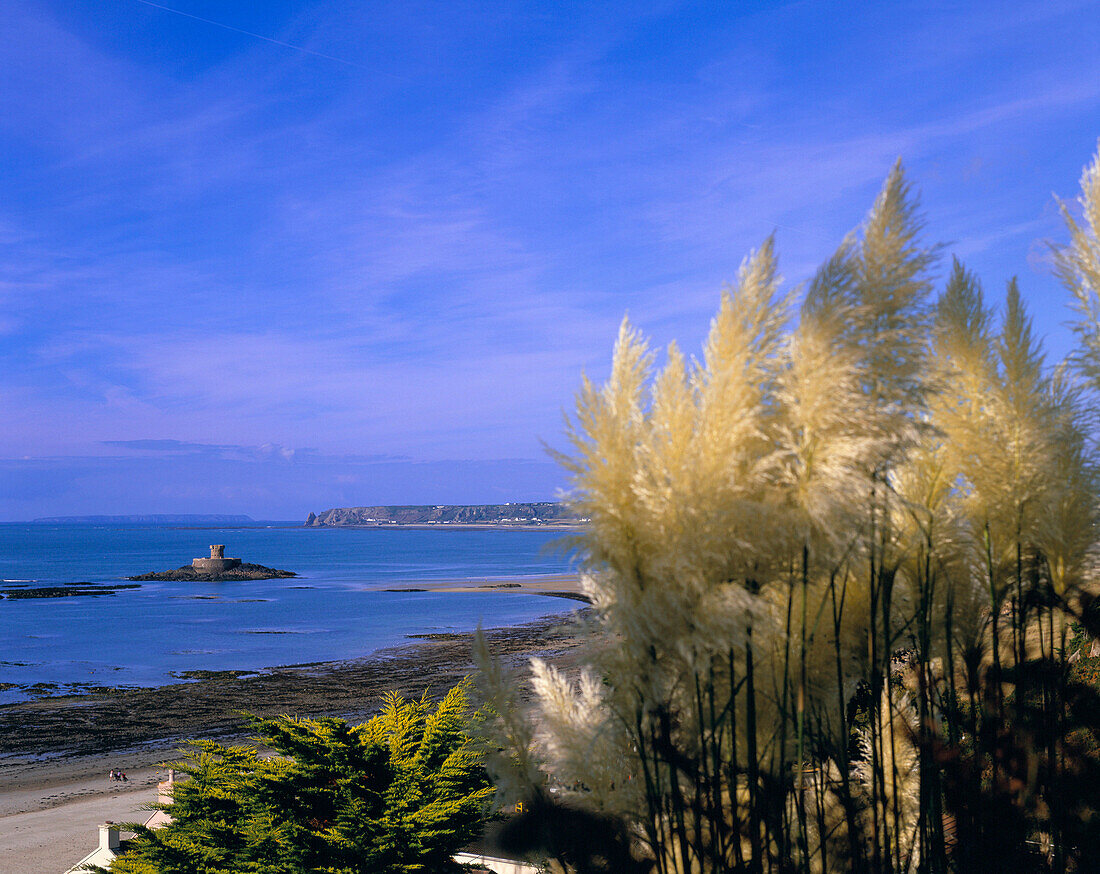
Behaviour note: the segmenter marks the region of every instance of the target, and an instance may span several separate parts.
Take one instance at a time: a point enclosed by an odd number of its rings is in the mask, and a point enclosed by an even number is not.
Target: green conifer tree
[[[466,741],[468,701],[465,682],[451,690],[438,705],[388,694],[381,713],[363,725],[351,725],[342,719],[252,718],[260,742],[278,754],[267,758],[249,746],[227,746],[211,741],[191,741],[189,758],[171,765],[190,778],[175,785],[173,800],[163,808],[173,817],[169,825],[156,831],[134,826],[137,836],[107,870],[115,874],[287,874],[310,871],[332,874],[433,874],[457,869],[452,855],[477,834],[484,808],[492,792],[478,756]]]

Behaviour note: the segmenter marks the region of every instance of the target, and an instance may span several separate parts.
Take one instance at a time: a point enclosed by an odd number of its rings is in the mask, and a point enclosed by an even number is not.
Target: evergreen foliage
[[[1100,537],[1100,460],[1091,423],[1100,381],[1100,152],[1083,177],[1082,220],[1066,212],[1072,244],[1057,252],[1058,269],[1076,304],[1081,348],[1063,367],[1048,366],[1013,279],[999,316],[988,306],[978,279],[956,260],[940,293],[933,297],[937,247],[922,243],[923,220],[900,164],[893,169],[866,220],[814,277],[797,308],[781,284],[771,238],[745,261],[734,287],[724,291],[700,361],[690,363],[674,345],[662,370],[639,332],[624,321],[606,385],[581,384],[565,465],[573,477],[572,504],[591,523],[576,542],[593,608],[586,622],[588,667],[575,682],[537,660],[532,669],[533,705],[524,705],[507,674],[482,651],[482,690],[497,716],[486,728],[505,752],[491,763],[505,799],[525,798],[534,813],[511,834],[587,812],[595,830],[611,816],[631,834],[636,863],[660,872],[868,872],[1087,871],[1100,855],[1100,699],[1096,687]],[[608,871],[622,847],[571,849],[558,837],[540,845],[570,871]]]
[[[166,827],[152,831],[137,826],[138,835],[108,869],[115,874],[296,874],[315,871],[331,874],[432,874],[456,869],[451,856],[479,832],[483,810],[492,793],[479,758],[467,741],[468,704],[465,683],[453,688],[438,705],[388,694],[380,714],[361,726],[340,719],[252,718],[259,740],[278,755],[263,758],[252,748],[199,740],[190,742],[190,757],[172,766],[190,778],[175,784],[172,802],[164,807],[173,819]]]

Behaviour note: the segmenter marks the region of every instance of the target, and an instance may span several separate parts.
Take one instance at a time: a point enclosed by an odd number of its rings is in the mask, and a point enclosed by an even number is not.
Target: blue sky
[[[569,407],[582,370],[600,379],[624,311],[655,340],[697,351],[722,288],[746,253],[775,229],[784,275],[797,284],[861,221],[891,164],[900,155],[922,196],[930,240],[946,242],[998,294],[1014,274],[1052,352],[1067,351],[1065,295],[1050,275],[1046,241],[1064,239],[1053,196],[1071,197],[1100,136],[1100,2],[912,3],[371,3],[34,0],[7,7],[0,25],[0,394],[0,521],[62,514],[219,512],[282,519],[349,504],[549,500],[564,482],[539,441],[562,445],[561,411]]]

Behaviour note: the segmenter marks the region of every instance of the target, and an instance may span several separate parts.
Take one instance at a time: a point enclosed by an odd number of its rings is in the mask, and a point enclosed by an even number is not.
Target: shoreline
[[[522,575],[424,580],[416,578],[364,584],[363,590],[378,594],[393,593],[410,593],[491,594],[514,593],[568,599],[587,604],[589,600],[581,590],[579,574],[572,573]],[[45,681],[19,676],[0,684],[0,692],[8,693],[0,701],[0,713],[4,707],[78,697],[84,699],[97,694],[116,694],[126,691],[172,685],[168,677],[154,686],[131,685],[124,681],[116,681],[113,687],[107,682],[56,680]],[[111,593],[116,589],[138,588],[142,583],[86,583],[74,593],[75,586],[58,587],[65,596]],[[181,679],[199,679],[212,674],[230,673],[231,668],[215,668],[211,670],[197,669],[174,672],[170,675]],[[244,675],[262,674],[299,664],[260,664],[245,669],[233,668],[234,673]],[[303,583],[296,588],[312,588],[309,577],[296,575],[285,579]],[[368,658],[376,649],[346,658]],[[341,661],[341,656],[324,659],[330,662]],[[391,648],[402,644],[391,642],[386,645]],[[547,608],[546,615],[553,610],[563,608]],[[0,758],[5,748],[0,745]],[[6,597],[3,589],[0,599]],[[246,582],[233,580],[229,583]]]
[[[589,598],[583,593],[579,573],[540,575],[527,577],[479,578],[460,580],[417,581],[406,584],[398,583],[379,591],[399,593],[432,592],[463,593],[513,593],[573,599],[589,604]]]
[[[235,679],[217,678],[190,683],[124,691],[113,695],[85,695],[0,706],[0,838],[0,854],[8,874],[37,874],[68,869],[96,846],[98,825],[104,821],[144,821],[156,796],[156,783],[167,776],[160,764],[180,758],[182,741],[199,738],[245,744],[250,736],[240,710],[262,715],[337,716],[359,724],[377,712],[386,690],[417,698],[427,689],[436,698],[473,671],[472,647],[475,631],[420,635],[414,641],[357,659],[278,668],[266,674]],[[513,667],[536,655],[569,672],[577,665],[579,639],[569,617],[557,615],[516,626],[488,629],[484,632],[496,657]],[[106,776],[112,768],[127,772],[128,783],[112,783]]]
[[[407,642],[354,659],[279,666],[243,676],[214,671],[197,681],[39,698],[0,706],[0,855],[11,874],[63,871],[95,847],[99,822],[144,820],[165,772],[159,765],[179,758],[184,740],[202,738],[228,743],[246,743],[250,735],[241,710],[265,716],[288,714],[303,717],[338,716],[358,724],[377,712],[385,692],[395,690],[407,697],[438,696],[473,672],[472,647],[475,631],[408,635]],[[536,655],[568,671],[577,665],[579,639],[571,615],[554,614],[518,625],[484,630],[494,655],[513,667]],[[583,599],[577,574],[520,578],[410,582],[406,590],[433,592],[511,592]],[[113,783],[106,776],[113,768],[127,772],[128,783]]]
[[[244,740],[249,734],[242,710],[262,715],[339,716],[359,723],[374,714],[384,693],[392,689],[406,696],[441,694],[473,671],[472,647],[475,631],[417,635],[404,644],[380,650],[358,659],[284,666],[240,678],[218,674],[198,681],[71,696],[60,696],[0,706],[0,817],[56,806],[74,798],[73,791],[52,791],[73,782],[93,781],[110,791],[105,775],[111,768],[138,772],[175,757],[182,741],[199,737],[231,742]],[[568,668],[577,639],[569,617],[554,615],[520,625],[484,630],[494,654],[513,665],[537,655]],[[30,792],[17,804],[14,795]]]

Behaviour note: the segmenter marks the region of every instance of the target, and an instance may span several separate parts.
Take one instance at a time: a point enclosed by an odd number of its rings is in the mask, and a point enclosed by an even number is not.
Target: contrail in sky
[[[350,61],[281,41],[276,39],[220,22],[198,16],[187,12],[146,0],[135,0],[135,2],[224,29],[271,43],[283,47],[353,67],[365,69],[360,65]]]

